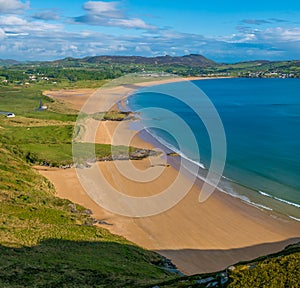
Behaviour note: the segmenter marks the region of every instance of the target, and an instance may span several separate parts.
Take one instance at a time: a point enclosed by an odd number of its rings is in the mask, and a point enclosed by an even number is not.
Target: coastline
[[[55,186],[59,197],[68,199],[92,210],[95,218],[104,220],[112,225],[104,226],[114,233],[118,234],[139,245],[148,249],[154,250],[171,259],[181,271],[187,274],[216,271],[241,260],[247,260],[282,249],[286,245],[300,240],[300,224],[291,220],[275,218],[266,211],[262,211],[224,193],[217,191],[204,203],[198,203],[199,186],[194,185],[188,195],[173,208],[161,214],[145,218],[130,218],[113,214],[104,210],[91,199],[81,186],[77,178],[75,169],[56,169],[43,167],[37,169],[40,173],[48,178]],[[165,166],[161,176],[151,183],[141,184],[128,179],[119,174],[114,162],[102,162],[97,164],[108,181],[123,193],[135,196],[147,196],[159,193],[177,177],[178,171],[173,167]],[[144,142],[144,137],[134,136],[135,131],[130,129],[129,123],[125,123],[118,133],[114,135],[115,129],[121,123],[107,121],[95,124],[96,132],[96,143],[111,143],[113,138],[114,145],[124,145],[124,139],[132,138],[130,145],[140,148],[153,148],[153,143]],[[95,109],[104,109],[99,111],[105,111],[109,106],[110,99],[109,95],[114,95],[113,101],[126,99],[135,89],[126,87],[120,87],[104,93],[105,101],[97,103]],[[151,167],[149,159],[132,161],[134,166],[141,170],[160,170],[162,166]],[[73,107],[79,108],[84,100],[84,96],[78,96],[83,93],[74,92],[77,96],[72,96],[67,99],[73,101]],[[153,81],[155,82],[138,83],[134,88],[141,88],[147,85],[156,85],[166,83],[166,81]],[[189,180],[186,176],[185,183],[181,183],[184,187]],[[161,165],[161,159],[157,158],[157,163]],[[174,79],[169,81],[177,81],[183,79]]]
[[[289,199],[289,198],[274,195],[272,192],[264,192],[267,191],[271,191],[263,185],[258,188],[260,185],[252,185],[246,182],[239,181],[238,177],[228,176],[227,177],[223,176],[221,178],[218,187],[219,190],[225,193],[259,209],[267,210],[277,216],[291,219],[300,222],[300,203]],[[180,154],[178,158],[182,157],[193,163],[195,162],[183,154],[175,147],[174,147],[152,131],[147,131],[142,134],[147,142],[153,142],[157,144],[165,150],[169,152],[176,152]],[[198,177],[202,180],[204,180],[208,170],[203,166],[207,164],[200,163]],[[173,160],[172,165],[178,167],[181,165],[176,163],[177,158]],[[285,191],[284,187],[275,187],[275,191],[281,191],[281,190]],[[255,177],[249,177],[253,184],[255,183]],[[130,111],[134,111],[135,109],[131,107],[124,110]],[[143,100],[148,106],[146,98],[142,97]],[[195,170],[187,173],[195,174]],[[150,123],[148,119],[144,120],[149,124]],[[140,109],[139,105],[135,108]],[[124,108],[124,102],[121,108]],[[158,117],[160,116],[155,116],[154,120]],[[150,137],[146,135],[151,133]],[[283,191],[280,195],[284,195]],[[126,101],[126,102],[128,106],[128,101]],[[129,101],[129,102],[131,106],[131,101]],[[297,191],[293,191],[297,194]],[[152,122],[156,125],[154,121]]]

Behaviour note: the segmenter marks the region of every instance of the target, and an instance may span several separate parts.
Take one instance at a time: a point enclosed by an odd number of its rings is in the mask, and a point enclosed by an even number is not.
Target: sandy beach
[[[182,174],[177,189],[184,189],[190,185],[191,189],[184,199],[175,206],[167,211],[154,216],[142,218],[137,218],[122,216],[109,212],[101,207],[92,199],[79,182],[75,169],[63,169],[44,167],[35,167],[39,172],[46,177],[55,185],[58,197],[68,199],[73,202],[80,204],[92,210],[94,218],[104,220],[111,225],[101,225],[114,233],[123,236],[129,240],[145,248],[156,251],[172,260],[183,273],[188,274],[217,271],[241,260],[246,260],[280,250],[290,243],[300,241],[300,223],[295,221],[277,217],[269,212],[253,207],[237,199],[216,190],[205,203],[199,203],[198,198],[200,191],[198,185],[191,185],[190,179]],[[102,162],[96,164],[107,182],[114,188],[125,195],[140,197],[147,197],[159,194],[172,184],[177,177],[179,172],[171,166],[166,165],[165,160],[158,156],[145,160]],[[98,143],[112,143],[116,145],[130,145],[142,148],[153,148],[152,144],[144,141],[134,131],[129,129],[129,121],[118,122],[104,121],[99,125],[99,121],[91,120],[84,141],[94,141]],[[95,101],[83,108],[85,112],[105,111],[116,108],[115,104],[138,88],[163,83],[162,81],[156,81],[127,86],[105,88],[96,94]],[[45,94],[70,104],[73,109],[81,110],[86,101],[95,90],[80,89],[69,91],[45,91]],[[150,181],[140,183],[123,175],[118,168],[119,163],[125,169],[130,170],[132,166],[148,175],[159,175]],[[166,81],[176,81],[180,79]]]

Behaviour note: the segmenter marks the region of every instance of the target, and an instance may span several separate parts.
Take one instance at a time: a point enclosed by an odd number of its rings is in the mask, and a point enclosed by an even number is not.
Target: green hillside
[[[41,95],[41,91],[35,89],[3,87],[0,92],[0,109],[16,112],[17,117],[8,119],[4,115],[0,115],[0,267],[0,287],[139,287],[160,280],[175,278],[162,267],[163,258],[155,253],[141,248],[121,237],[112,234],[106,229],[94,226],[89,210],[61,199],[55,197],[55,189],[49,181],[37,173],[31,166],[31,162],[44,161],[49,164],[61,161],[72,161],[71,146],[72,133],[75,117],[74,113],[64,114],[54,111],[35,111],[40,98],[50,107],[52,102]],[[96,150],[99,156],[104,156],[110,153],[110,145],[99,145]]]
[[[277,253],[264,256],[250,261],[238,263],[229,267],[225,270],[212,273],[195,275],[191,276],[186,276],[162,282],[155,284],[160,288],[185,288],[216,287],[239,288],[250,288],[259,287],[270,288],[295,288],[300,287],[300,243],[286,247],[284,250]]]

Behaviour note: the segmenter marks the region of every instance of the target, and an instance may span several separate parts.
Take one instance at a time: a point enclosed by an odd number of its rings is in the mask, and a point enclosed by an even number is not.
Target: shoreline
[[[199,188],[194,185],[191,190],[179,204],[161,214],[145,218],[130,218],[107,212],[93,201],[84,190],[78,181],[75,169],[54,169],[44,168],[38,171],[50,180],[55,186],[59,197],[67,198],[73,202],[80,204],[93,211],[93,217],[104,220],[113,225],[105,226],[113,233],[121,235],[133,242],[145,248],[156,251],[170,259],[176,264],[178,268],[186,274],[217,271],[241,260],[247,260],[282,249],[286,245],[300,240],[300,225],[296,221],[283,219],[275,219],[266,212],[256,208],[220,191],[215,191],[211,197],[204,203],[198,203]],[[177,177],[178,171],[173,167],[164,167],[163,175],[149,185],[145,184],[141,185],[131,180],[126,179],[119,174],[114,163],[103,162],[97,164],[102,170],[107,180],[120,190],[120,192],[135,196],[141,196],[141,189],[144,197],[156,194]],[[97,130],[96,137],[96,143],[110,143],[113,137],[115,144],[121,143],[129,135],[132,139],[132,143],[139,148],[153,147],[152,142],[148,143],[138,135],[132,136],[136,133],[130,129],[129,123],[125,123],[120,132],[114,135],[117,124],[111,121],[105,121],[100,124]],[[151,167],[148,160],[138,160],[138,162],[132,160],[134,166],[141,170],[155,171],[163,167]],[[124,86],[118,90],[120,100],[130,96],[134,90],[129,93]],[[167,83],[163,81],[155,81],[144,84],[138,83],[139,89],[144,85],[153,85]],[[172,79],[177,81],[183,79]],[[222,210],[222,215],[218,214]]]
[[[271,213],[274,217],[280,217],[286,219],[290,219],[294,221],[300,222],[300,217],[299,210],[300,204],[288,201],[271,195],[259,190],[257,190],[249,186],[245,186],[244,184],[222,176],[220,182],[224,187],[217,187],[218,191],[226,194],[248,205],[252,206],[269,214]],[[144,129],[140,136],[146,143],[150,143],[154,146],[159,146],[163,150],[176,153],[176,148],[175,150],[162,142],[148,131]],[[133,95],[137,91],[133,91],[120,100],[119,106],[122,111],[130,111],[134,112],[131,107],[127,107],[125,103],[127,99]],[[172,159],[172,157],[167,157],[170,160],[169,164],[179,171],[180,164],[177,160],[185,156],[178,155],[177,159]],[[199,166],[203,174],[207,170],[201,162]],[[205,181],[202,175],[198,174],[198,178],[197,182]],[[218,77],[221,79],[232,79],[232,77]],[[205,80],[208,78],[202,78],[198,79],[196,78],[190,80]],[[135,131],[135,128],[131,125],[130,129]],[[217,79],[219,78],[211,77],[208,79]],[[232,190],[232,192],[226,190],[226,188]],[[191,160],[187,156],[186,159]],[[202,187],[201,183],[198,187]],[[189,170],[187,173],[191,173]]]
[[[277,217],[285,219],[291,218],[295,221],[300,221],[300,219],[294,217],[286,214],[281,213],[259,203],[253,202],[249,199],[244,199],[245,196],[241,194],[234,194],[221,189],[221,188],[217,187],[216,189],[218,193],[222,193],[231,197],[247,205],[249,205],[268,214],[274,216],[272,217]],[[180,160],[183,156],[179,155],[170,148],[165,146],[161,143],[153,136],[147,131],[143,130],[139,136],[141,139],[155,147],[159,146],[163,150],[164,150],[166,154],[170,153],[171,155],[173,152],[178,155],[172,156],[167,156],[167,163],[171,165],[175,169],[179,172],[180,166]],[[200,189],[204,180],[198,176],[196,179],[195,183]],[[241,183],[235,182],[230,179],[226,179],[227,181],[232,182],[237,185],[241,187]],[[254,192],[258,192],[248,187],[242,187],[246,189]],[[190,174],[190,171],[186,170],[186,175]],[[271,197],[273,196],[268,196]]]

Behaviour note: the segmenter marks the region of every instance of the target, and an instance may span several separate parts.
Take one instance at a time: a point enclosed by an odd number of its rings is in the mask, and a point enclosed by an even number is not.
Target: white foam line
[[[159,142],[166,147],[179,155],[183,158],[194,164],[199,167],[203,169],[206,169],[203,163],[200,163],[196,161],[191,159],[179,150],[169,143],[165,141],[165,140],[158,136],[153,133],[146,128],[145,130],[154,138]]]
[[[150,131],[146,128],[145,129],[146,131],[159,142],[166,147],[172,151],[173,151],[185,159],[189,161],[199,167],[203,169],[207,169],[206,168],[203,163],[200,163],[196,161],[191,159],[179,150],[174,147],[174,146],[170,144],[160,137],[156,135]],[[231,192],[226,191],[219,187],[217,187],[218,190],[231,196],[239,199],[257,208],[261,208],[267,210],[272,211],[273,209],[264,205],[253,202],[248,199],[248,197],[234,193],[229,193]],[[294,207],[300,208],[300,204],[294,203],[274,196],[262,191],[258,191],[260,194],[266,197],[270,197],[271,198],[289,205],[296,206]],[[187,167],[184,166],[185,169],[189,171],[192,175],[209,184],[213,185],[214,184],[208,182],[206,178],[198,174],[196,176],[194,172],[193,172]],[[235,182],[230,179],[224,176],[221,177],[231,182]],[[300,221],[300,219],[296,218],[295,219],[293,218],[295,220]],[[292,216],[288,216],[290,217],[292,218]]]
[[[281,202],[285,203],[289,205],[296,206],[294,207],[300,208],[300,204],[297,204],[283,199],[276,197],[273,198]]]
[[[300,222],[300,219],[292,216],[288,215],[288,217],[296,221]]]
[[[261,191],[259,191],[260,194],[264,196],[269,197],[276,200],[284,203],[290,205],[294,206],[298,208],[300,208],[300,204],[295,203],[282,199],[278,197],[273,196],[265,192]]]
[[[257,208],[261,208],[266,210],[273,211],[273,209],[264,205],[260,204],[250,201],[246,202],[253,206]]]

